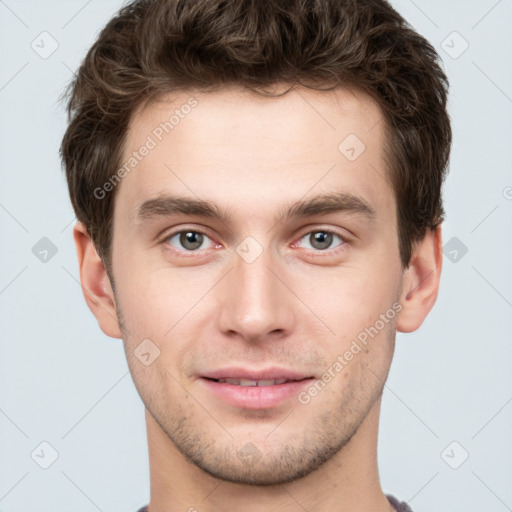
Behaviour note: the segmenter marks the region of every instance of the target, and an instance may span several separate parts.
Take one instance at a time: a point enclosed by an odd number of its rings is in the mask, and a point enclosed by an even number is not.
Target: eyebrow
[[[376,217],[376,211],[366,200],[359,196],[349,193],[325,193],[306,200],[301,200],[283,207],[273,220],[277,223],[286,220],[312,217],[318,215],[324,215],[336,213],[361,214],[372,222]],[[225,224],[229,224],[233,218],[233,214],[230,210],[219,207],[210,201],[181,196],[162,195],[143,202],[137,210],[137,218],[141,223],[154,218],[176,215],[189,215],[215,219]]]

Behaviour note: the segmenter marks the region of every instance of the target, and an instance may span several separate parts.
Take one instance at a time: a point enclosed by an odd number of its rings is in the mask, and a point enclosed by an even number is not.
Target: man
[[[123,340],[130,371],[146,410],[151,486],[149,512],[308,510],[318,512],[408,511],[410,506],[383,492],[379,482],[376,451],[381,397],[393,355],[396,331],[411,332],[420,326],[436,300],[441,268],[442,185],[451,145],[450,121],[446,109],[448,83],[433,48],[383,0],[316,0],[312,2],[275,0],[139,0],[124,7],[99,34],[70,87],[70,123],[60,148],[78,221],[74,233],[84,296],[105,335]]]

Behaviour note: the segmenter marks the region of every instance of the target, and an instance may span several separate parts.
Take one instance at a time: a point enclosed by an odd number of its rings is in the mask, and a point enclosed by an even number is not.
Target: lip
[[[297,397],[301,390],[312,383],[315,377],[284,369],[274,368],[260,371],[256,371],[240,368],[230,368],[213,371],[201,376],[199,380],[205,387],[207,391],[213,394],[234,407],[255,410],[272,408],[293,397]],[[242,386],[218,382],[209,379],[224,379],[226,378],[236,378],[254,380],[287,379],[291,382],[268,386]]]
[[[241,367],[230,367],[222,369],[214,370],[200,375],[200,377],[214,379],[239,378],[237,379],[259,380],[286,379],[292,381],[298,381],[312,377],[314,376],[283,368],[275,367],[259,370],[253,370]]]

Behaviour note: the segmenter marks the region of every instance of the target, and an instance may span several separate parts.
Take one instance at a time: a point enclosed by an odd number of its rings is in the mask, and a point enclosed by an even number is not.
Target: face
[[[279,98],[266,98],[234,88],[218,92],[177,94],[141,110],[133,117],[125,149],[125,163],[137,151],[137,163],[118,185],[114,217],[112,261],[116,311],[121,324],[128,363],[138,391],[150,414],[176,448],[197,466],[217,478],[240,483],[263,484],[283,483],[312,472],[344,447],[378,403],[392,356],[403,273],[399,255],[395,198],[387,178],[383,154],[384,128],[379,108],[370,98],[344,89],[329,93],[298,89]],[[240,378],[251,387],[212,379]]]

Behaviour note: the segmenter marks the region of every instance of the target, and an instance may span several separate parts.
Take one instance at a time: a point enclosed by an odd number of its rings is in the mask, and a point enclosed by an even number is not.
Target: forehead
[[[319,193],[341,188],[346,191],[362,193],[375,202],[389,200],[390,191],[383,150],[385,125],[381,110],[372,98],[355,90],[341,89],[325,92],[297,88],[279,97],[265,97],[244,89],[234,87],[213,92],[183,91],[162,97],[157,101],[135,112],[131,120],[125,146],[124,163],[133,160],[134,166],[122,181],[118,195],[124,213],[132,217],[143,200],[170,192],[222,201],[229,197],[233,205],[246,206],[250,203],[261,207],[277,194],[284,201],[306,195],[310,191]]]
[[[351,88],[340,88],[330,91],[319,91],[298,87],[286,93],[284,89],[276,88],[275,93],[285,93],[278,97],[271,97],[255,93],[243,88],[234,86],[212,92],[203,92],[195,90],[180,91],[162,96],[148,105],[139,107],[131,118],[127,140],[127,148],[135,147],[149,134],[160,143],[172,133],[175,137],[186,136],[193,132],[195,136],[221,139],[230,130],[243,127],[240,137],[253,133],[275,139],[305,136],[325,140],[327,144],[341,136],[344,130],[350,129],[362,138],[384,121],[380,107],[369,95]],[[229,138],[223,142],[234,144],[233,140]],[[378,136],[381,130],[377,129],[372,136]],[[214,125],[217,130],[208,132]],[[249,143],[248,137],[244,137],[244,142]]]

